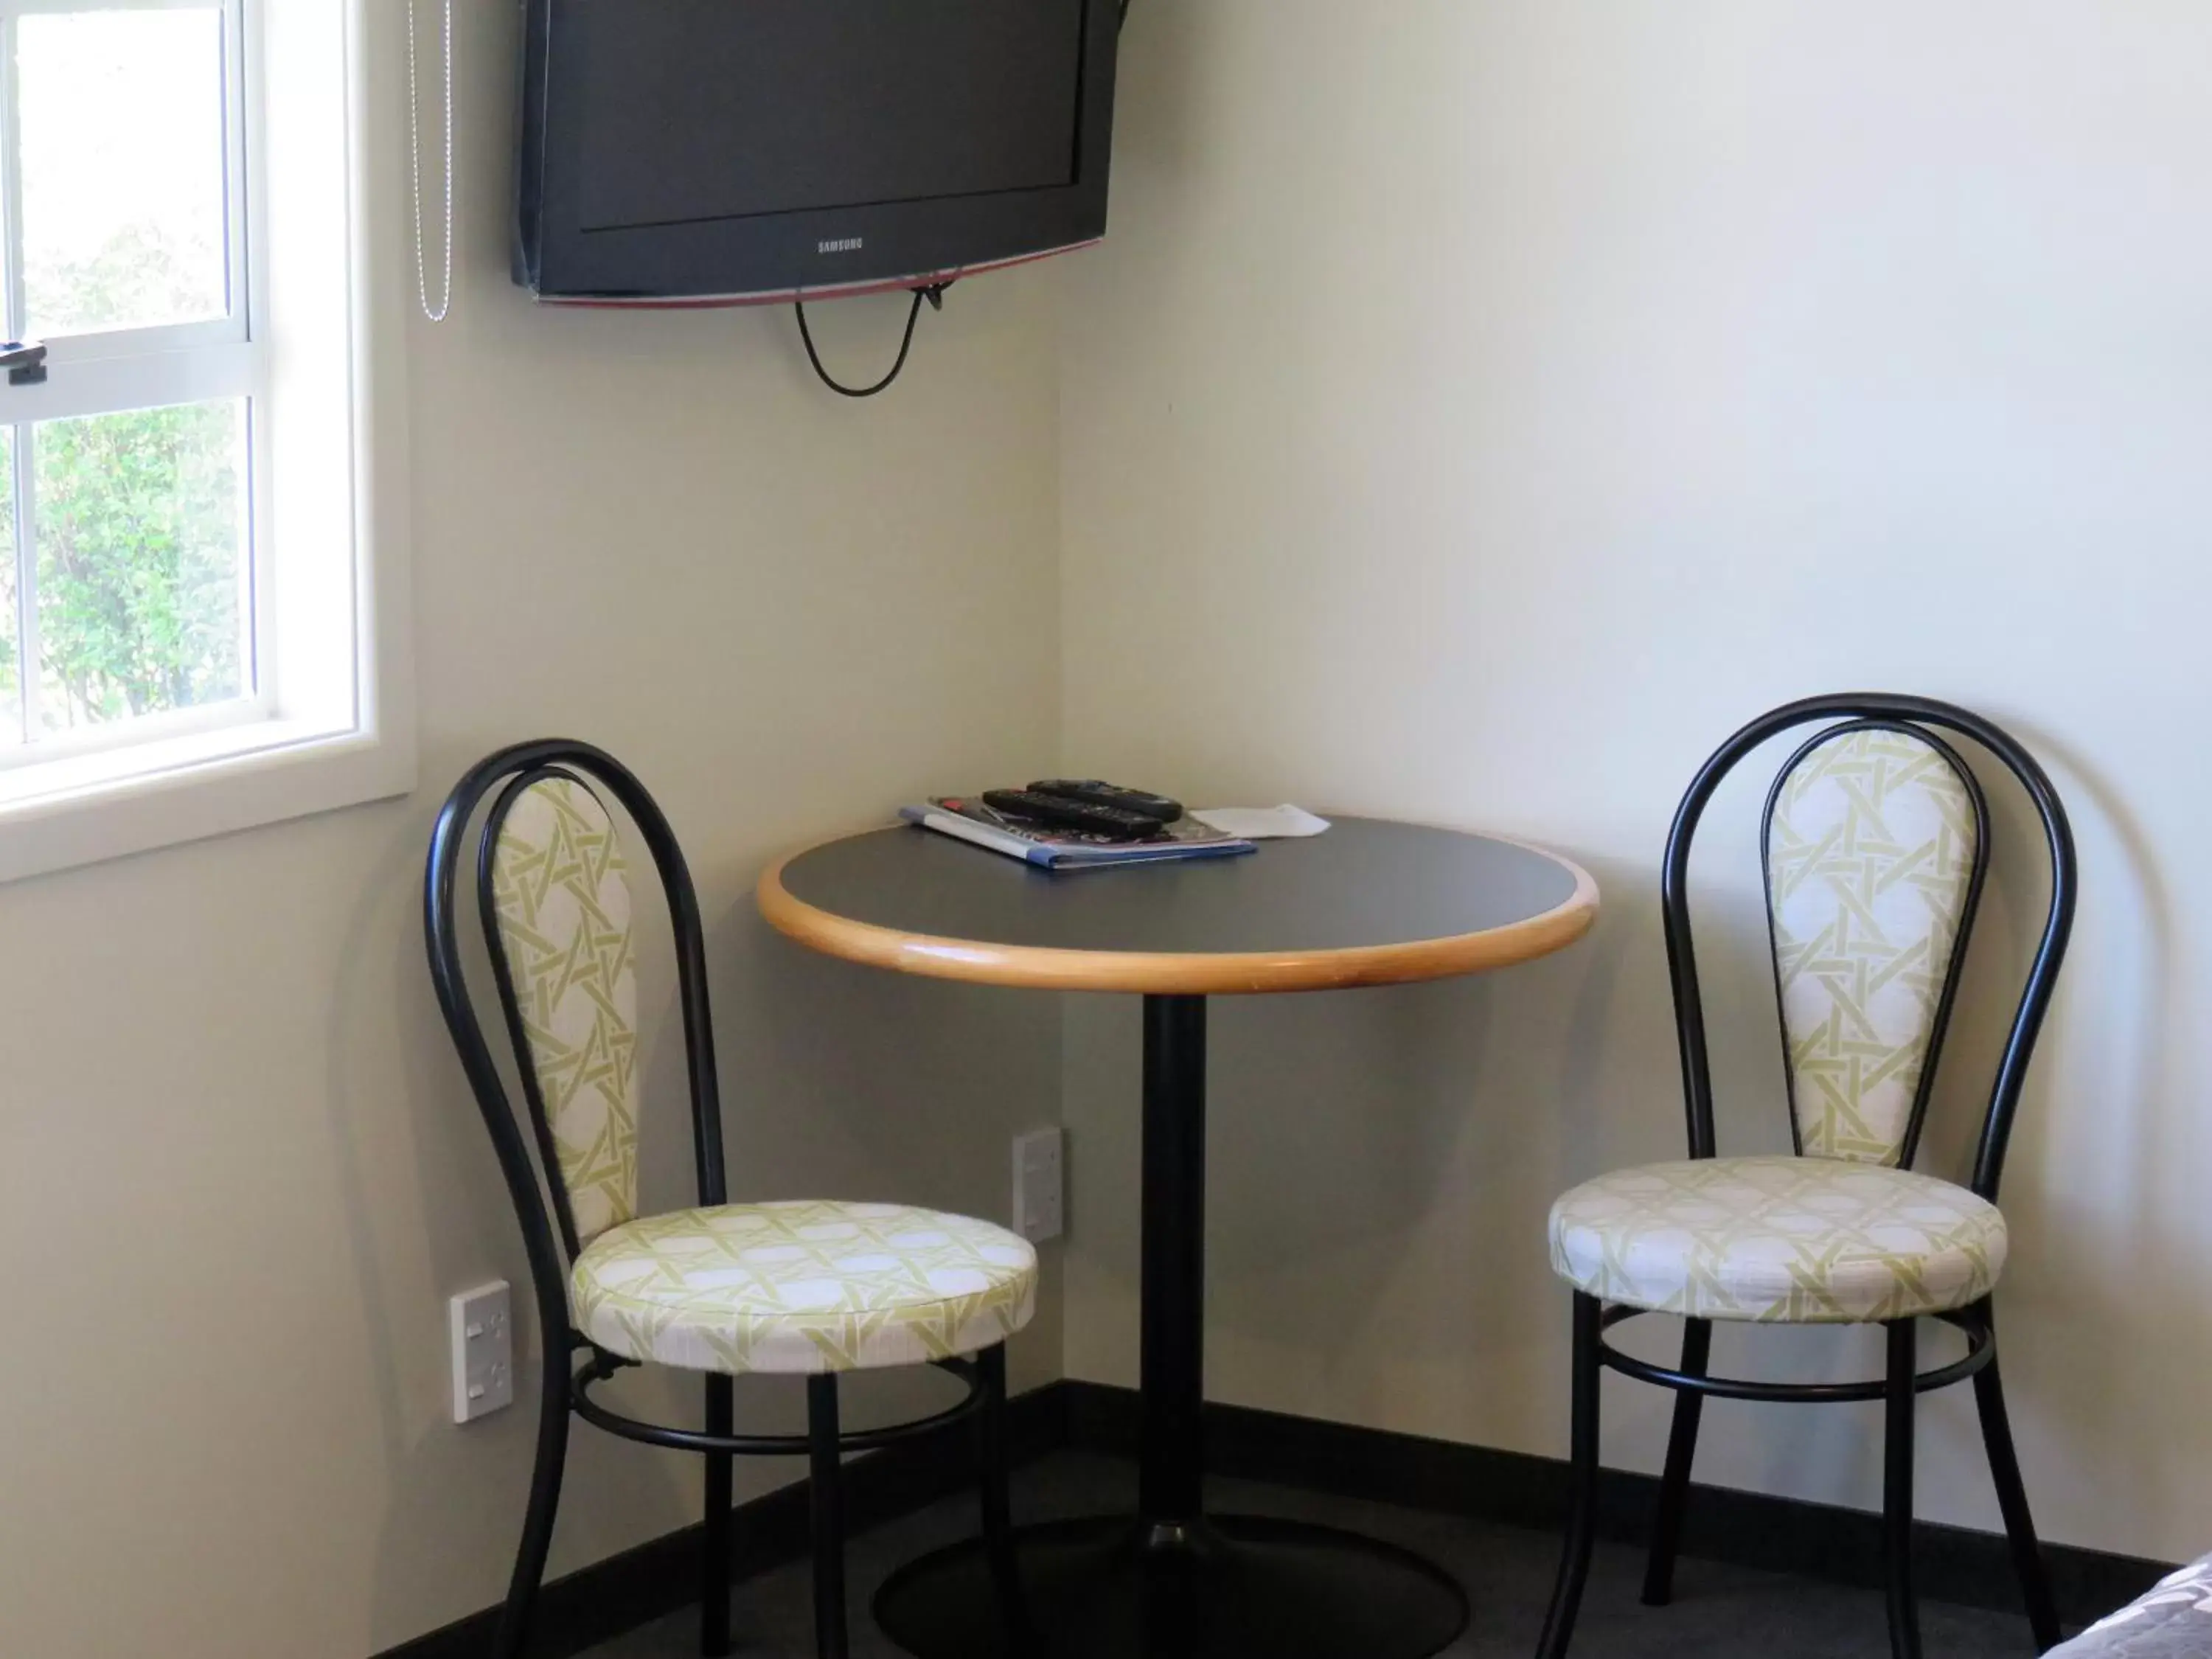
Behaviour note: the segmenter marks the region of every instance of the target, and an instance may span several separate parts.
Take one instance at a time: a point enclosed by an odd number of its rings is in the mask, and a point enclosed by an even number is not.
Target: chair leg
[[[2051,1584],[2036,1534],[2012,1437],[1996,1358],[1993,1354],[1990,1363],[1973,1377],[1974,1392],[1987,1455],[2038,1653],[2058,1644],[2061,1633]],[[1992,1343],[1995,1340],[1993,1314],[1986,1304],[1980,1311]]]
[[[1562,1559],[1538,1652],[1538,1659],[1565,1659],[1592,1558],[1599,1467],[1599,1418],[1601,1304],[1597,1298],[1577,1291],[1573,1303],[1571,1508]]]
[[[1010,1475],[1006,1427],[1006,1350],[1001,1345],[985,1350],[975,1358],[983,1395],[978,1418],[978,1472],[982,1530],[994,1586],[1000,1603],[1010,1655],[1025,1654],[1034,1646],[1020,1580],[1011,1521]]]
[[[1917,1363],[1915,1321],[1905,1317],[1887,1325],[1884,1504],[1884,1528],[1888,1622],[1893,1659],[1921,1659],[1922,1650],[1911,1576],[1911,1537],[1913,1518],[1914,1440]]]
[[[845,1530],[840,1449],[838,1378],[835,1372],[823,1372],[808,1377],[808,1422],[814,1604],[817,1659],[848,1659],[848,1647],[844,1580]]]
[[[528,1640],[530,1625],[547,1559],[562,1481],[568,1443],[569,1376],[556,1337],[549,1337],[544,1366],[534,1470],[521,1540],[493,1645],[492,1659],[521,1659]]]
[[[1705,1395],[1685,1389],[1675,1395],[1672,1428],[1655,1516],[1643,1600],[1647,1606],[1662,1606],[1671,1601],[1674,1567]],[[1686,1322],[1680,1370],[1686,1375],[1700,1378],[1707,1374],[1713,1330],[1710,1321],[1693,1319]]]
[[[731,1652],[732,1522],[733,1457],[727,1454],[708,1454],[705,1458],[703,1532],[701,1566],[701,1651],[706,1659],[721,1659]],[[705,1381],[705,1429],[708,1434],[728,1436],[734,1429],[734,1393],[732,1377],[711,1375]]]

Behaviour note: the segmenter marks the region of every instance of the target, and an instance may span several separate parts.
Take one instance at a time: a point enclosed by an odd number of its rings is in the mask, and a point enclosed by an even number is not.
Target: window
[[[4,223],[8,337],[44,343],[44,362],[16,367],[5,396],[6,652],[0,666],[0,765],[18,765],[161,729],[251,718],[264,709],[255,551],[256,405],[263,388],[250,317],[238,0],[224,4],[29,10],[6,16],[0,222]]]
[[[369,325],[355,255],[369,190],[346,39],[362,17],[286,0],[0,0],[0,293],[7,339],[0,374],[0,878],[386,793],[411,783],[411,754],[392,683],[392,514],[376,514],[375,562],[365,532],[379,481],[367,445]],[[217,807],[192,791],[308,761],[358,761],[372,750],[382,759],[324,787],[253,786]],[[108,812],[106,830],[84,813],[137,799],[131,824]]]

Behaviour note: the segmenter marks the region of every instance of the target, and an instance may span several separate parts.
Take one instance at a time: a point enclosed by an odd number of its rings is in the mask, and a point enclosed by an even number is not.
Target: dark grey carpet
[[[1675,1604],[1658,1610],[1640,1606],[1641,1552],[1601,1544],[1574,1644],[1577,1659],[1887,1659],[1881,1594],[1693,1560],[1680,1564]],[[1557,1562],[1557,1540],[1550,1534],[1319,1496],[1254,1482],[1209,1482],[1209,1504],[1217,1510],[1307,1518],[1370,1534],[1425,1553],[1458,1576],[1475,1608],[1469,1630],[1449,1651],[1455,1659],[1527,1659],[1536,1642]],[[949,1502],[853,1539],[849,1558],[854,1659],[898,1659],[866,1612],[876,1587],[895,1566],[932,1547],[972,1534],[977,1520],[969,1499]],[[1016,1518],[1025,1522],[1130,1508],[1133,1499],[1133,1469],[1118,1460],[1073,1452],[1056,1454],[1018,1472],[1015,1493]],[[738,1586],[733,1616],[742,1659],[812,1659],[807,1566],[799,1562]],[[1923,1601],[1923,1631],[1928,1659],[2027,1659],[2033,1649],[2024,1618]],[[686,1610],[592,1650],[587,1659],[690,1659],[696,1651],[696,1613]]]

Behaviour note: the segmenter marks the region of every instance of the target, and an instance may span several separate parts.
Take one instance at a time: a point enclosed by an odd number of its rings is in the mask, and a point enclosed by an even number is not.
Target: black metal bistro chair
[[[1889,1631],[1893,1659],[1918,1659],[1921,1650],[1910,1563],[1915,1396],[1972,1377],[1995,1485],[2038,1651],[2061,1634],[2010,1434],[1999,1377],[1991,1297],[2007,1255],[2007,1224],[1995,1205],[2018,1099],[2070,932],[2077,879],[2070,827],[2048,777],[2008,733],[1964,708],[1912,696],[1845,694],[1801,701],[1759,718],[1731,738],[1700,770],[1678,811],[1665,853],[1662,902],[1686,1097],[1690,1161],[1620,1171],[1569,1191],[1551,1212],[1552,1261],[1573,1289],[1572,1503],[1565,1550],[1539,1651],[1541,1659],[1565,1655],[1591,1558],[1598,1474],[1600,1376],[1605,1366],[1677,1393],[1643,1597],[1651,1606],[1668,1602],[1702,1406],[1706,1396],[1758,1401],[1886,1401],[1884,1532]],[[1691,843],[1709,800],[1730,769],[1772,737],[1813,721],[1830,722],[1789,757],[1767,798],[1761,839],[1795,1156],[1720,1158],[1686,887]],[[1937,732],[1963,732],[2008,768],[2040,814],[2051,872],[2049,915],[2004,1048],[1967,1188],[1911,1171],[1989,857],[1987,803],[1972,770]],[[1887,1375],[1880,1381],[1790,1385],[1714,1377],[1707,1370],[1714,1320],[1886,1326]],[[1609,1346],[1604,1330],[1650,1310],[1685,1317],[1680,1369],[1650,1364]],[[1954,1325],[1968,1338],[1965,1357],[1926,1372],[1917,1369],[1916,1321],[1929,1316]]]
[[[1019,1607],[1010,1545],[1004,1428],[1005,1340],[1032,1317],[1037,1265],[1027,1242],[989,1224],[896,1204],[728,1203],[701,921],[690,876],[668,823],[634,775],[605,753],[580,743],[549,739],[503,749],[469,771],[446,803],[431,840],[425,906],[430,967],[443,1011],[495,1146],[524,1234],[545,1352],[535,1470],[520,1545],[493,1653],[511,1659],[522,1652],[558,1506],[570,1413],[616,1436],[706,1456],[702,1651],[729,1652],[733,1456],[805,1455],[810,1461],[817,1644],[822,1659],[847,1655],[840,1455],[920,1436],[971,1415],[979,1423],[983,1522],[998,1594],[1018,1630]],[[672,912],[692,1110],[699,1206],[657,1216],[637,1214],[638,1070],[629,888],[616,830],[599,790],[621,805],[644,837]],[[927,1364],[965,1380],[961,1402],[926,1419],[865,1431],[840,1431],[839,1373]],[[456,893],[472,818],[489,799],[474,860],[477,896],[503,1022],[516,1057],[529,1128],[512,1107],[463,975]],[[703,1431],[666,1426],[620,1416],[590,1392],[620,1369],[648,1362],[705,1373]],[[750,1372],[805,1375],[809,1428],[804,1436],[734,1433],[733,1377]]]

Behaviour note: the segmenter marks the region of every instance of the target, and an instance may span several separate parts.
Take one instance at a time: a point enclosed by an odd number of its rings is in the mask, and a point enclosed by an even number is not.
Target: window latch
[[[46,366],[47,347],[40,341],[11,341],[0,344],[0,367],[7,370],[8,383],[12,386],[26,386],[43,383],[49,378]]]

